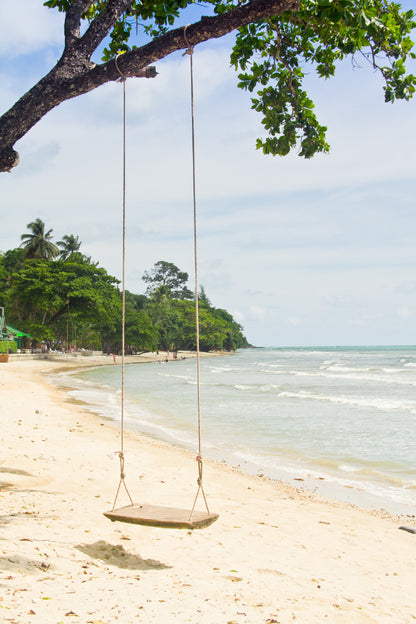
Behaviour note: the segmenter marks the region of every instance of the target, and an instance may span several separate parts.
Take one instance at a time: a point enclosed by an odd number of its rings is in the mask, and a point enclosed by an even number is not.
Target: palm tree
[[[69,235],[64,235],[61,241],[58,241],[57,246],[61,247],[60,256],[63,261],[67,260],[69,256],[73,253],[78,252],[82,243],[79,239],[79,236]]]
[[[36,258],[48,260],[53,260],[59,253],[59,249],[52,241],[52,229],[46,232],[45,231],[45,224],[39,217],[33,222],[29,223],[27,227],[32,233],[21,234],[21,239],[22,241],[21,246],[25,249],[25,258]]]
[[[171,298],[171,290],[167,284],[161,284],[155,288],[152,292],[150,297],[151,301],[158,304],[165,305]]]

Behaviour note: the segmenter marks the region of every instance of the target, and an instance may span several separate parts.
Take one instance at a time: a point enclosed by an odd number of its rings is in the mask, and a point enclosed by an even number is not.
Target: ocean
[[[314,490],[323,495],[371,508],[412,515],[416,512],[416,347],[319,347],[315,348],[258,348],[242,350],[234,354],[201,359],[201,408],[203,456],[235,466],[248,473],[286,481],[294,486]],[[180,359],[166,363],[129,364],[125,368],[125,426],[138,432],[196,452],[197,432],[196,359]],[[82,371],[64,377],[70,396],[84,402],[90,410],[115,420],[120,418],[121,366],[109,366]]]

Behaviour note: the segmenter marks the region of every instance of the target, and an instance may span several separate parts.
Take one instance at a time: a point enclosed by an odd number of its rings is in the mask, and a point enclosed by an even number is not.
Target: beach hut
[[[7,328],[5,319],[4,308],[0,306],[0,362],[8,362],[9,356],[9,345],[12,340],[9,336]]]
[[[6,328],[7,332],[6,332],[9,336],[11,335],[13,339],[17,344],[17,348],[20,349],[22,346],[22,338],[25,337],[31,338],[31,335],[20,330],[11,325],[7,324],[6,323]]]

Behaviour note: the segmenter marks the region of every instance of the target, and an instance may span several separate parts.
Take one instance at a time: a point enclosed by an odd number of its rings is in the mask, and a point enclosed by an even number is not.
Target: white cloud
[[[414,315],[413,314],[407,306],[400,307],[397,311],[398,316],[405,319],[410,317]]]
[[[265,309],[259,306],[255,305],[251,305],[249,308],[249,312],[252,319],[258,320],[262,320],[265,318],[266,314],[267,313]]]
[[[0,48],[0,55],[5,55],[9,59],[40,51],[40,50],[63,43],[63,16],[56,10],[47,9],[40,0],[2,0],[0,4],[0,23],[1,27]],[[9,71],[13,71],[13,64],[11,63]]]

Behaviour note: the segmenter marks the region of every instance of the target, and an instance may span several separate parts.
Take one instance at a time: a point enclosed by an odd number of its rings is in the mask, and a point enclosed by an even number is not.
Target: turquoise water
[[[201,400],[203,455],[239,467],[247,472],[277,478],[361,505],[413,514],[416,507],[416,347],[330,348],[311,348],[247,349],[232,355],[201,359]],[[192,450],[197,448],[196,363],[192,358],[164,363],[130,364],[125,369],[126,427]],[[95,410],[110,418],[118,419],[120,414],[120,367],[109,366],[81,372],[71,381],[73,396],[86,402]]]

